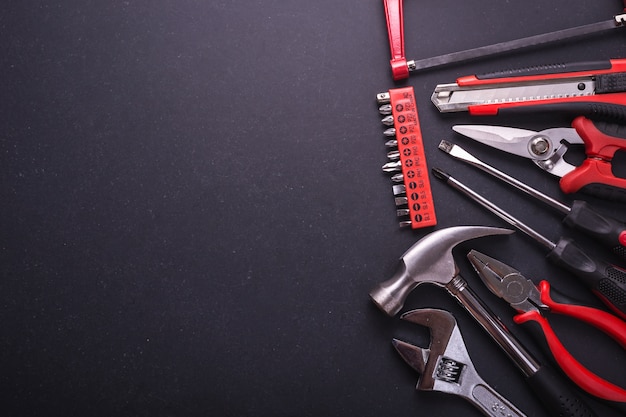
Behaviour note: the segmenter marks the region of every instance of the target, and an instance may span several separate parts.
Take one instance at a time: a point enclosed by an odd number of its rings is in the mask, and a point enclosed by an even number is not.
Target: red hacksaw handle
[[[536,321],[540,326],[555,360],[572,381],[587,392],[600,398],[618,402],[626,402],[626,390],[605,380],[588,370],[569,353],[560,341],[547,320],[536,309],[515,316],[514,321],[519,324],[529,321]],[[626,347],[626,323],[614,316],[603,311],[588,307],[563,304],[558,303],[551,299],[549,292],[550,288],[548,281],[542,281],[539,286],[542,302],[550,307],[553,312],[567,315],[588,323],[607,333],[622,345]]]
[[[386,18],[391,54],[391,62],[392,75],[394,80],[406,79],[409,75],[409,71],[406,58],[405,59],[403,20],[403,0],[384,0]]]

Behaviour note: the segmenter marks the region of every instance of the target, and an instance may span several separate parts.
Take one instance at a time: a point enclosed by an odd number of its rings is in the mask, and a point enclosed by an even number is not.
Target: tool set
[[[499,217],[529,236],[549,250],[547,257],[550,261],[574,274],[585,284],[612,310],[626,319],[626,270],[603,261],[595,259],[586,253],[569,238],[561,237],[556,243],[543,236],[530,227],[451,176],[436,168],[432,170],[436,177],[480,204]]]
[[[561,178],[559,184],[564,193],[585,192],[603,198],[626,202],[626,179],[616,177],[612,171],[612,160],[618,151],[626,151],[626,125],[595,122],[580,115],[572,123],[573,128],[552,128],[537,132],[529,130],[498,126],[480,125],[461,125],[453,126],[453,130],[479,142],[512,154],[530,159],[540,168],[549,173]],[[585,151],[587,157],[579,167],[566,162],[564,157],[571,146],[584,145]]]
[[[500,320],[471,289],[465,279],[461,276],[451,251],[458,245],[466,241],[481,237],[510,234],[512,230],[489,227],[473,226],[457,226],[432,232],[412,246],[401,258],[401,264],[396,273],[392,278],[376,286],[370,293],[370,297],[379,308],[389,315],[395,315],[402,307],[410,292],[421,284],[433,284],[445,288],[470,314],[508,356],[523,374],[530,387],[542,402],[554,415],[570,416],[594,416],[592,412],[574,391],[568,387],[549,366],[540,363],[506,327]],[[580,411],[575,414],[570,413],[572,408]]]
[[[475,157],[458,145],[444,140],[440,142],[439,149],[458,159],[468,163],[511,185],[545,203],[549,206],[566,215],[562,222],[568,226],[583,232],[594,238],[607,247],[614,253],[626,260],[626,223],[602,214],[595,210],[587,203],[581,200],[574,200],[570,207],[546,195]]]
[[[569,303],[558,303],[551,298],[549,281],[542,281],[538,287],[518,271],[503,263],[472,249],[467,256],[482,281],[494,294],[508,302],[519,314],[515,318],[515,323],[522,323],[533,320],[539,323],[548,343],[550,349],[555,359],[562,369],[575,383],[588,392],[601,398],[614,401],[626,402],[626,391],[599,377],[594,374],[573,358],[561,343],[547,320],[542,314],[542,311],[551,311],[570,316],[597,327],[616,340],[622,347],[626,348],[626,323],[614,316],[601,310]]]
[[[522,344],[478,296],[472,291],[452,256],[452,249],[461,243],[481,237],[512,234],[512,230],[479,226],[457,226],[433,231],[418,241],[402,256],[396,274],[369,291],[372,301],[390,317],[400,312],[409,294],[421,284],[427,283],[442,287],[461,304],[522,372],[534,393],[552,415],[575,417],[597,415],[562,376],[567,376],[581,390],[616,407],[626,405],[626,388],[606,380],[589,370],[571,354],[559,339],[545,313],[550,312],[571,317],[601,330],[626,350],[626,269],[594,258],[586,253],[569,238],[561,236],[555,243],[439,168],[434,168],[433,175],[478,203],[546,248],[549,260],[569,271],[587,285],[611,312],[581,305],[552,289],[546,279],[536,284],[508,265],[472,249],[467,256],[476,273],[491,292],[511,305],[518,312],[512,319],[516,323],[536,322],[541,330],[539,342],[546,342],[549,352],[564,375],[539,362],[528,347]],[[584,193],[619,203],[626,202],[626,179],[615,176],[613,163],[616,152],[626,152],[626,58],[601,61],[551,65],[456,78],[456,82],[436,85],[430,100],[440,112],[468,111],[470,115],[500,115],[516,112],[565,112],[573,118],[572,127],[557,127],[539,131],[501,126],[481,125],[454,125],[452,131],[510,154],[530,159],[541,169],[560,178],[559,185],[564,194]],[[419,309],[403,313],[400,319],[428,327],[432,342],[427,349],[394,338],[393,345],[402,358],[420,374],[417,389],[421,391],[439,391],[463,397],[488,416],[521,416],[526,415],[480,377],[472,362],[455,319],[449,312],[436,309]],[[415,228],[437,225],[413,87],[405,87],[378,94],[377,99],[385,130],[388,162],[382,169],[391,176],[400,225]],[[384,0],[394,81],[407,78],[410,73],[514,50],[626,27],[626,14],[619,14],[610,20],[421,60],[407,61],[404,54],[403,0]],[[438,149],[524,192],[564,215],[563,223],[598,241],[621,259],[626,261],[626,222],[607,215],[584,200],[573,200],[569,205],[549,196],[482,161],[456,144],[444,139]],[[567,151],[576,147],[585,148],[586,159],[577,166],[566,160]]]

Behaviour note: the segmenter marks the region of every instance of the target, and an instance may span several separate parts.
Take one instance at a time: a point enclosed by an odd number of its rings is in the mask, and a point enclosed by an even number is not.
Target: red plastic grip
[[[541,297],[541,301],[549,307],[551,312],[572,317],[591,325],[602,331],[611,337],[626,349],[626,322],[611,314],[604,311],[589,307],[559,303],[553,300],[550,295],[550,283],[544,280],[539,283],[539,288]]]
[[[613,176],[611,161],[617,151],[626,151],[626,138],[620,138],[609,136],[599,130],[590,119],[580,116],[572,121],[572,125],[584,141],[587,158],[578,168],[564,176],[560,182],[561,189],[566,193],[572,193],[577,191],[585,185],[596,183],[609,185],[614,187],[626,189],[626,179]]]
[[[399,80],[409,78],[409,71],[406,58],[405,59],[404,40],[403,17],[403,0],[384,0],[385,11],[391,55],[391,65],[393,80]]]
[[[437,221],[428,170],[415,95],[413,86],[389,90],[390,98],[396,131],[397,144],[402,166],[403,181],[406,190],[411,227],[415,229],[437,225]]]
[[[460,87],[481,86],[486,86],[510,83],[541,82],[548,80],[554,80],[565,79],[575,77],[589,77],[597,75],[626,72],[626,58],[609,59],[610,67],[603,69],[596,69],[592,68],[588,69],[568,72],[550,72],[549,70],[531,75],[521,75],[506,77],[499,77],[479,78],[475,75],[465,76],[457,78],[456,82]]]
[[[514,316],[514,322],[520,324],[529,321],[536,321],[540,326],[553,356],[561,368],[571,380],[587,392],[599,398],[620,402],[626,402],[626,390],[605,380],[588,370],[569,353],[560,341],[547,320],[536,309]],[[542,302],[550,307],[553,312],[567,315],[593,325],[611,336],[624,347],[626,343],[626,323],[603,311],[588,307],[563,304],[558,303],[551,299],[549,292],[550,288],[548,281],[542,281],[539,286]]]

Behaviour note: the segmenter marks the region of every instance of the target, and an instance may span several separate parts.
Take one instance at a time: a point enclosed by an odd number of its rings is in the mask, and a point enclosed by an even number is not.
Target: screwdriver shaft
[[[444,140],[439,143],[439,149],[458,159],[478,168],[487,173],[509,184],[535,198],[541,201],[560,212],[564,214],[568,214],[572,211],[570,207],[546,195],[524,183],[488,164],[478,159],[461,147]]]
[[[433,168],[432,171],[436,178],[444,181],[453,188],[459,191],[487,209],[511,225],[517,228],[542,245],[552,251],[556,247],[555,243],[549,240],[542,235],[501,208],[474,191],[445,172],[437,168]]]

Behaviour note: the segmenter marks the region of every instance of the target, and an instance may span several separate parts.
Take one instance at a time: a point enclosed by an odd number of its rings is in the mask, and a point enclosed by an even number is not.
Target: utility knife
[[[450,112],[467,111],[473,115],[495,115],[513,111],[564,111],[592,117],[597,116],[605,118],[626,120],[626,59],[613,59],[603,61],[560,64],[505,71],[490,74],[465,76],[457,79],[455,83],[437,85],[432,95],[431,99],[440,112]]]

